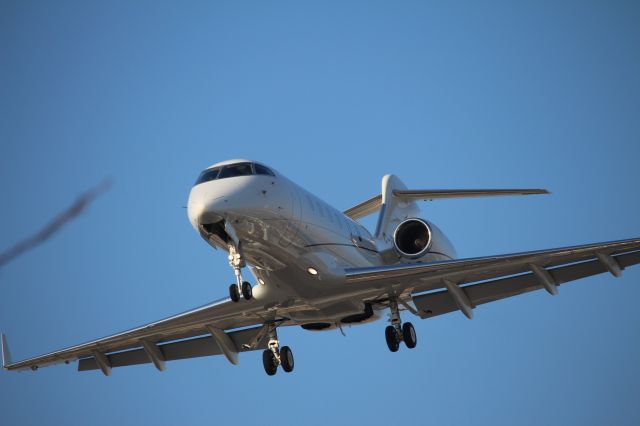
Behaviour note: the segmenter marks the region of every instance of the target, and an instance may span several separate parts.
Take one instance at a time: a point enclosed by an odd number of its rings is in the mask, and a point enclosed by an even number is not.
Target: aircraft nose
[[[206,224],[215,223],[221,221],[226,213],[241,210],[245,210],[252,207],[255,201],[255,192],[256,192],[254,176],[241,176],[233,178],[213,181],[200,184],[193,187],[189,196],[188,207],[188,217],[193,227],[197,230],[199,224]]]
[[[192,201],[190,199],[187,207],[187,211],[189,220],[193,227],[197,229],[198,225],[200,222],[200,218],[206,208],[205,204],[201,201]]]
[[[197,230],[199,224],[208,224],[218,222],[223,219],[215,209],[216,205],[215,200],[208,202],[200,198],[196,198],[194,201],[190,199],[187,207],[189,219],[193,227]],[[218,198],[222,199],[223,197]]]

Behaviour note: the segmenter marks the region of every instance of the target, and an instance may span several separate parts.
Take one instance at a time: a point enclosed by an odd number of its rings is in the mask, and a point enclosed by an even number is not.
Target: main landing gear
[[[283,370],[288,373],[294,370],[294,359],[292,351],[288,346],[279,347],[279,341],[273,337],[269,340],[268,349],[263,351],[263,365],[267,375],[272,376],[276,374],[278,366],[282,366]]]
[[[240,253],[233,244],[229,244],[229,255],[228,257],[230,266],[233,268],[236,278],[236,283],[230,285],[229,292],[230,297],[233,302],[238,302],[241,295],[245,300],[249,300],[253,297],[251,284],[248,282],[243,280],[242,275],[241,268],[246,265]]]
[[[409,322],[402,324],[399,313],[397,302],[395,299],[390,299],[390,319],[391,325],[387,326],[385,330],[385,335],[387,346],[391,352],[397,352],[403,340],[408,349],[416,348],[417,343],[417,336],[413,325]]]

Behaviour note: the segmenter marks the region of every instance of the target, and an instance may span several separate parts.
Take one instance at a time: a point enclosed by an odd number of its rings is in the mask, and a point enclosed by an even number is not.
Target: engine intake
[[[402,257],[412,258],[416,258],[420,257],[427,252],[431,245],[432,239],[432,232],[430,227],[425,220],[417,218],[410,218],[400,223],[394,232],[393,242],[396,249]]]

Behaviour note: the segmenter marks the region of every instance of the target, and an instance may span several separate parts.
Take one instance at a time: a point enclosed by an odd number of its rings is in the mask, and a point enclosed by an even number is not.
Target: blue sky
[[[224,255],[209,248],[190,227],[184,208],[190,187],[202,168],[224,159],[245,157],[263,161],[342,210],[378,192],[382,175],[394,172],[413,188],[545,187],[551,196],[441,201],[423,205],[423,216],[437,223],[452,239],[461,258],[640,236],[640,203],[637,192],[640,124],[640,6],[634,1],[442,2],[155,2],[0,1],[0,183],[2,206],[0,250],[31,234],[89,187],[110,176],[115,186],[85,213],[50,241],[0,270],[0,330],[7,333],[14,358],[21,359],[156,320],[224,296],[233,277]],[[637,316],[640,268],[626,270],[621,280],[604,274],[561,287],[558,298],[540,292],[480,307],[471,322],[458,313],[414,323],[419,336],[418,348],[390,354],[383,339],[384,321],[346,329],[346,339],[338,332],[314,333],[292,328],[280,331],[282,342],[293,347],[297,362],[295,374],[264,375],[259,352],[243,354],[238,367],[219,356],[171,363],[162,375],[150,366],[116,369],[110,378],[61,366],[20,374],[0,374],[2,424],[252,424],[271,421],[286,425],[365,424],[639,424],[637,397],[640,393],[640,321]]]

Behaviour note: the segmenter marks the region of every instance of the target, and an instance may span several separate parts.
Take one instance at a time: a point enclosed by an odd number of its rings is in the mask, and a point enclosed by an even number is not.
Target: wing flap
[[[171,361],[199,357],[219,355],[223,352],[214,339],[209,335],[191,339],[161,344],[158,347],[165,361]],[[136,349],[112,353],[106,355],[111,367],[119,367],[152,363],[151,360],[142,347]],[[250,345],[263,328],[261,326],[229,333],[230,337],[240,352],[264,349],[267,347],[267,339],[263,338],[254,345],[248,348],[244,345]],[[78,371],[86,371],[100,369],[94,357],[79,359],[78,366]]]
[[[467,296],[476,306],[544,288],[533,273],[524,274],[461,287]],[[419,313],[422,318],[429,318],[458,310],[457,305],[447,290],[413,296],[413,301]],[[592,260],[549,269],[548,271],[556,283],[558,285],[590,276],[608,272],[607,267],[597,260]],[[612,256],[622,268],[640,263],[640,251]]]
[[[111,367],[119,367],[151,363],[150,359],[142,349],[135,349],[112,354],[106,356]],[[87,371],[100,369],[94,357],[81,359],[78,362],[78,371]]]

